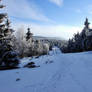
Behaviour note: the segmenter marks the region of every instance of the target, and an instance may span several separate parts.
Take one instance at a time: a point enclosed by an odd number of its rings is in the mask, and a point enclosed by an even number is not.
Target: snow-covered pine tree
[[[4,42],[4,36],[5,24],[3,24],[3,22],[7,16],[7,14],[5,13],[0,13],[0,63],[1,65],[2,59],[1,61],[3,53],[4,52],[3,50],[4,46],[3,48]],[[1,9],[5,7],[4,5],[0,5],[0,9]],[[1,2],[1,0],[0,0],[0,4]]]
[[[84,23],[85,26],[81,33],[79,33],[75,34],[73,38],[72,39],[68,41],[68,43],[67,47],[63,47],[61,50],[63,51],[61,52],[68,53],[77,52],[88,51],[92,51],[92,29],[89,28],[89,24],[91,23],[88,22],[88,18],[86,18],[86,21]]]
[[[13,44],[11,40],[12,39],[12,35],[11,37],[13,31],[14,30],[10,29],[10,22],[6,13],[0,13],[0,66],[10,67],[14,67],[18,65],[19,61],[19,59],[17,57],[17,53],[13,50],[12,46]],[[3,8],[5,6],[1,5],[0,6],[0,8]],[[0,0],[0,4],[1,3],[1,0]]]
[[[30,28],[27,29],[26,38],[26,45],[27,43],[26,47],[27,47],[25,51],[25,55],[29,57],[32,56],[33,56],[33,50],[34,46],[33,37],[33,33],[31,33]]]

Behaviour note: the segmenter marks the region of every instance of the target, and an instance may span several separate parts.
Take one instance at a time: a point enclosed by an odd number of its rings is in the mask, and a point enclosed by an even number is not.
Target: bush
[[[14,67],[18,66],[18,65],[20,61],[19,61],[17,53],[13,51],[9,51],[7,52],[3,55],[2,60],[3,66],[10,67]]]

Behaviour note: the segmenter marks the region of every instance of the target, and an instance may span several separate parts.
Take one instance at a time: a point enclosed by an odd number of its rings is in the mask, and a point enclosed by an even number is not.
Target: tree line
[[[92,50],[92,29],[89,28],[89,26],[90,22],[89,24],[87,17],[86,20],[84,24],[85,26],[81,33],[77,32],[79,33],[75,34],[73,38],[68,40],[68,44],[67,45],[62,47],[61,50],[63,53],[73,53],[77,52],[90,51]]]

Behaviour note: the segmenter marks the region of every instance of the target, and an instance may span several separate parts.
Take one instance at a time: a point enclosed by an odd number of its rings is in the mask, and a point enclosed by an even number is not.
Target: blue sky
[[[83,29],[83,24],[86,17],[88,17],[91,23],[92,21],[92,1],[90,0],[3,0],[3,3],[7,6],[5,10],[9,15],[9,17],[12,23],[12,26],[16,29],[22,26],[24,26],[25,30],[27,27],[31,27],[33,29],[31,30],[34,34],[35,35],[47,36],[56,37],[61,37],[67,39],[71,38],[75,32],[76,33],[77,31],[81,31],[82,27]]]

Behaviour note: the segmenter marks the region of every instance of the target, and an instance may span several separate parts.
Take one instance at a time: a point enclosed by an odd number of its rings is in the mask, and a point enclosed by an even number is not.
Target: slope
[[[20,61],[22,61],[21,68],[22,69],[10,70],[4,71],[0,71],[0,91],[3,92],[92,92],[92,86],[91,88],[92,82],[92,63],[91,59],[92,55],[92,52],[79,53],[73,54],[75,53],[67,54],[62,54],[58,48],[54,48],[53,51],[50,52],[50,55],[45,56],[41,56],[41,57],[34,59],[36,58],[31,59],[29,58],[25,58]],[[22,68],[22,66],[26,64],[27,62],[31,62],[29,61],[34,61],[37,65],[41,65],[40,66],[39,68],[32,68],[34,69],[28,68]],[[16,81],[16,79],[19,79],[19,81]]]

